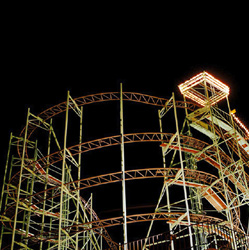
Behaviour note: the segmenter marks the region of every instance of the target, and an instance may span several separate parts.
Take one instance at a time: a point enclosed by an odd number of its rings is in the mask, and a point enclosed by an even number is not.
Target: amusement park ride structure
[[[249,225],[245,224],[241,218],[241,208],[249,205],[249,132],[236,115],[236,111],[230,109],[229,98],[229,87],[206,72],[202,72],[189,80],[179,85],[179,89],[183,97],[183,101],[176,101],[174,93],[167,99],[141,94],[122,91],[122,83],[119,93],[112,92],[89,95],[73,99],[68,92],[66,101],[35,115],[28,110],[26,124],[18,137],[11,134],[3,182],[0,204],[1,218],[0,249],[82,249],[95,250],[110,249],[199,249],[249,249]],[[102,104],[109,101],[120,101],[120,134],[83,142],[83,111],[91,104]],[[158,114],[159,132],[124,133],[123,101],[136,102],[153,106]],[[127,191],[126,184],[136,180],[139,186],[142,179],[148,186],[151,179],[156,180],[160,187],[160,191],[152,193],[157,201],[149,212],[132,214],[127,212]],[[125,157],[125,150],[129,143],[150,142],[162,153],[162,165],[126,170]],[[120,183],[120,197],[122,197],[122,214],[116,217],[100,217],[94,207],[94,197],[87,192],[88,189],[98,190],[98,186],[104,189],[109,184]],[[94,154],[96,150],[111,150],[112,146],[119,146],[121,163],[116,172],[110,172],[99,175],[85,176],[82,170],[85,168],[83,154]],[[147,233],[139,239],[133,235],[140,235],[129,230],[132,224],[144,224]],[[114,240],[110,228],[122,228],[123,236]],[[74,145],[69,146],[68,141],[73,135],[79,141]],[[169,132],[168,120],[174,123],[173,132]],[[218,107],[219,102],[225,107],[226,111]],[[61,129],[64,125],[64,131],[62,136]],[[89,166],[94,169],[100,166]]]

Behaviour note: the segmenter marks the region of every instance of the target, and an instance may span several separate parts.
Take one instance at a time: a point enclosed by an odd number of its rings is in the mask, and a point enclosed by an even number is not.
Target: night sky
[[[6,28],[2,50],[2,68],[1,79],[2,85],[1,132],[1,151],[0,156],[1,170],[5,163],[10,132],[18,135],[24,126],[28,106],[34,114],[38,114],[47,108],[66,100],[67,90],[69,90],[72,97],[77,97],[95,93],[119,91],[119,83],[123,82],[123,91],[137,92],[169,99],[174,90],[177,100],[182,98],[176,85],[205,70],[226,84],[230,86],[230,98],[231,108],[237,110],[237,115],[249,128],[248,101],[248,70],[249,66],[248,35],[241,30],[231,21],[222,20],[199,27],[193,19],[190,23],[171,24],[177,20],[159,20],[151,23],[144,17],[146,21],[128,25],[123,21],[118,22],[114,25],[116,19],[91,24],[82,21],[82,25],[75,25],[76,21],[67,22],[68,20],[53,19],[44,21],[39,19],[34,22],[27,18],[20,22],[16,19],[8,24]],[[118,127],[113,126],[113,134],[108,124],[102,123],[106,119],[112,120],[109,111],[95,109],[92,114],[87,112],[88,119],[96,121],[88,138],[101,138],[100,134],[106,130],[105,135],[117,134]],[[137,118],[136,114],[127,118],[127,125],[124,129],[126,133],[141,130],[134,122],[147,122],[146,126],[150,127],[153,122],[146,120],[146,107],[141,106],[141,120]],[[130,112],[132,109],[128,104],[125,108],[125,112]],[[118,104],[115,105],[116,115],[118,120]],[[143,158],[142,148],[138,153]],[[117,120],[113,122],[118,125]]]

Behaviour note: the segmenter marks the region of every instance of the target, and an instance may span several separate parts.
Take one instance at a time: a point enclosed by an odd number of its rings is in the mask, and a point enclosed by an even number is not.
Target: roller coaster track
[[[38,118],[29,123],[27,127],[27,138],[30,138],[35,129],[39,127],[41,123],[43,123],[50,118],[55,116],[65,111],[67,105],[65,101],[48,109],[44,111],[39,115],[38,114]],[[106,101],[119,100],[120,98],[119,93],[113,93],[103,93],[92,95],[77,98],[69,105],[72,109],[75,104],[79,106]],[[155,97],[147,95],[137,93],[123,92],[123,99],[126,100],[138,102],[157,106],[161,107],[166,103],[167,99]],[[188,106],[189,110],[194,110],[196,107],[196,105],[192,103],[176,102],[180,107],[184,107]],[[25,130],[25,127],[20,134],[21,138]],[[21,155],[19,146],[18,146],[19,157]],[[97,215],[94,211],[95,217],[94,215],[95,219],[98,219]],[[59,183],[55,180],[56,186]],[[52,175],[50,179],[52,181]],[[28,154],[27,157],[28,159]],[[19,145],[19,141],[18,144]]]
[[[216,147],[195,138],[181,135],[181,143],[184,151],[196,154],[196,160],[205,160],[218,169],[230,167],[231,171],[235,168],[234,163],[230,157],[222,151],[219,152],[221,160],[223,166],[220,165],[216,156]],[[69,158],[79,154],[102,148],[121,144],[121,135],[116,135],[118,136],[113,136],[94,140],[69,147],[67,150],[67,158]],[[168,143],[169,143],[174,134],[170,133],[137,133],[135,134],[128,134],[124,135],[124,143],[147,142],[163,142],[162,147]],[[40,159],[33,163],[27,168],[31,169],[33,164],[37,164],[37,170],[41,171],[50,165],[55,164],[63,160],[62,154],[63,150],[60,150]],[[244,192],[243,182],[242,184],[235,182],[236,185]],[[11,178],[11,182],[19,176],[19,172]],[[247,182],[249,182],[249,177],[247,173],[245,173]],[[178,149],[178,147],[174,145],[170,145],[174,149]],[[47,160],[48,156],[50,160],[48,166]],[[232,182],[236,181],[230,177]],[[228,171],[229,174],[229,170],[225,170]]]
[[[111,101],[116,101],[120,100],[120,92],[107,92],[105,93],[101,93],[85,96],[79,97],[74,100],[78,107],[91,104],[104,102]],[[162,108],[167,103],[168,99],[147,95],[139,93],[129,92],[123,92],[123,101],[129,101],[141,103],[156,106]],[[41,123],[46,121],[55,116],[66,111],[67,102],[63,102],[50,108],[49,108],[38,115],[40,119],[32,122],[32,124],[30,123],[28,127],[28,139],[34,131]],[[179,108],[186,108],[191,111],[193,111],[200,107],[200,106],[192,102],[176,101],[176,106]],[[76,105],[72,102],[68,109],[71,109]],[[20,136],[24,135],[25,127],[21,132]]]
[[[120,100],[120,94],[117,92],[108,92],[106,93],[102,93],[84,96],[74,99],[74,102],[69,106],[69,110],[70,109],[74,108],[75,104],[79,106],[78,107],[91,104],[104,102],[109,101],[116,101]],[[40,125],[40,124],[45,122],[49,119],[61,113],[66,111],[66,102],[63,102],[54,106],[40,113],[37,117],[39,119],[34,120],[28,124],[27,134],[28,139],[32,134]],[[127,92],[123,92],[123,101],[129,101],[136,102],[151,105],[161,107],[161,108],[165,106],[169,100],[167,99],[143,94],[139,93]],[[193,102],[183,101],[176,101],[176,108],[185,108],[190,111],[194,111],[201,107]],[[237,155],[239,155],[238,149],[233,145],[237,145],[236,141],[229,134],[225,134],[226,138],[228,144],[232,150],[234,150]],[[239,147],[242,149],[240,151],[244,162],[248,167],[249,162],[249,158],[248,154],[244,151],[243,147]],[[25,128],[22,129],[20,136],[24,135]],[[219,129],[216,126],[216,132],[221,136]],[[227,140],[228,138],[233,140]],[[19,153],[20,156],[20,150]]]
[[[216,168],[225,171],[230,181],[234,183],[245,196],[247,200],[249,196],[247,189],[246,191],[244,187],[231,173],[235,168],[235,164],[231,158],[220,149],[219,153],[222,165],[220,165],[215,153],[217,149],[205,142],[191,137],[180,135],[182,151],[192,153],[197,161],[204,160]],[[188,179],[187,185],[191,186],[195,184],[199,187],[203,189],[203,196],[215,207],[215,202],[220,203],[217,210],[227,209],[223,205],[218,195],[214,192],[208,194],[208,186],[212,184],[212,187],[217,189],[219,194],[222,194],[221,189],[221,181],[218,181],[216,177],[206,173],[198,171],[185,170],[185,174]],[[46,190],[47,193],[61,185],[61,181],[50,175],[44,175],[46,168],[63,160],[63,151],[60,150],[31,163],[26,163],[25,170],[31,170],[35,165],[35,174],[46,180],[52,187]],[[70,160],[75,156],[79,154],[102,148],[121,144],[121,136],[118,135],[94,140],[76,145],[67,148],[66,155],[66,159]],[[128,144],[138,142],[160,142],[161,146],[165,146],[170,143],[169,148],[179,150],[176,140],[172,142],[171,138],[175,135],[171,133],[137,133],[135,134],[128,134],[124,135],[124,143]],[[175,169],[163,169],[156,168],[149,169],[126,171],[126,180],[130,180],[150,178],[163,178],[168,181],[176,177],[173,173]],[[27,138],[30,138],[33,133],[40,125],[49,119],[65,111],[67,107],[67,103],[63,102],[44,111],[38,115],[38,118],[29,123],[27,129]],[[76,103],[79,106],[108,101],[116,101],[120,99],[119,93],[114,92],[103,93],[81,97],[74,99],[75,103],[71,103],[69,108],[73,108]],[[80,182],[81,189],[89,188],[95,186],[121,181],[121,172],[92,177],[72,182],[75,183]],[[168,100],[167,99],[150,96],[137,93],[123,92],[123,100],[153,105],[160,107],[164,107]],[[94,218],[94,222],[81,224],[82,230],[88,230],[87,225],[91,224],[92,230],[122,224],[121,217],[111,219],[101,220],[93,210]],[[145,215],[138,215],[128,216],[128,223],[150,220],[152,213]],[[191,102],[176,101],[176,107],[181,108],[186,108],[191,111],[196,110],[199,106]],[[177,219],[180,215],[173,214],[161,213],[156,215],[158,220],[170,220]],[[239,208],[233,196],[233,192],[230,190],[233,203],[229,205],[236,206],[236,212],[234,215],[234,223],[238,227]],[[9,184],[16,183],[19,178],[19,171],[11,179]],[[108,242],[109,246],[113,246],[111,238],[105,230],[104,235]],[[71,192],[76,191],[71,182],[64,185]],[[201,218],[197,215],[191,215],[191,219],[196,222]],[[13,198],[17,197],[15,191],[8,191]],[[206,219],[220,221],[220,219],[204,216]],[[248,157],[244,153],[243,161],[247,164]],[[77,233],[73,231],[74,225],[70,227],[70,233]],[[246,172],[246,182],[249,183],[249,177]],[[33,211],[38,210],[34,207],[40,203],[33,204]],[[25,129],[24,128],[19,136],[23,136]],[[41,195],[43,191],[33,195]],[[12,209],[10,206],[5,212]],[[85,200],[81,198],[84,204],[86,204]],[[177,185],[182,185],[179,180]],[[47,160],[49,157],[49,165]],[[19,149],[19,155],[21,150]]]
[[[197,159],[200,160],[204,160],[208,162],[215,167],[222,167],[216,161],[214,151],[217,150],[205,142],[196,139],[192,137],[185,136],[181,136],[182,151],[190,152],[194,153],[203,152],[206,147],[205,153],[198,154]],[[79,145],[74,146],[67,149],[71,152],[70,157],[74,156],[78,154],[105,147],[116,145],[120,145],[120,136],[114,136],[112,137],[108,137],[88,142],[84,142],[81,146],[82,150],[79,152]],[[129,134],[124,136],[125,139],[124,143],[145,142],[159,142],[163,141],[165,143],[170,141],[174,134],[168,133],[141,133],[137,134]],[[44,170],[47,166],[46,156],[33,163],[30,166],[26,167],[32,169],[34,164],[36,166],[36,170],[41,176],[45,177],[45,172]],[[50,160],[50,164],[54,164],[62,160],[61,151],[59,151],[54,153],[49,156]],[[223,164],[227,166],[232,164],[232,160],[225,153],[221,151],[220,153]],[[61,184],[59,180],[57,180],[51,176],[48,176],[48,183],[50,182],[54,185],[57,181],[57,185]],[[15,178],[20,178],[18,173],[12,177],[11,182],[15,182]],[[176,146],[172,146],[172,148],[176,149]],[[190,169],[187,174],[191,173]],[[40,196],[40,193],[35,194]],[[194,152],[191,150],[195,150]],[[49,191],[50,189],[46,190]],[[239,214],[239,212],[236,213]]]
[[[120,99],[120,96],[118,92],[110,92],[106,93],[102,93],[80,97],[75,99],[69,108],[73,108],[75,104],[79,106],[96,103],[108,101],[116,101]],[[137,93],[127,92],[123,92],[123,100],[137,102],[156,106],[163,107],[168,103],[168,99],[161,98]],[[81,146],[90,151],[91,150],[96,148],[110,145],[116,142],[118,145],[120,142],[120,136],[115,138],[116,137],[103,138],[103,141],[99,140],[92,141],[87,143],[83,143]],[[38,117],[44,121],[65,111],[66,109],[66,102],[63,102],[48,109],[42,112]],[[200,107],[196,104],[191,102],[181,101],[176,101],[176,108],[187,108],[189,111],[193,111]],[[39,119],[34,122],[28,126],[28,137],[32,136],[31,135],[41,122]],[[222,160],[229,161],[229,164],[224,164],[226,167],[231,165],[231,170],[235,170],[235,166],[232,162],[231,159],[221,151],[220,152]],[[227,140],[228,145],[232,148],[235,153],[239,155],[238,149],[233,145],[236,145],[236,142],[233,137],[232,140]],[[248,164],[248,155],[241,146],[241,150],[240,150],[244,163]],[[54,161],[61,160],[62,152],[60,152],[59,155],[55,153],[49,157],[54,157]],[[77,149],[74,148],[80,145],[76,145],[69,148],[71,155],[77,154]],[[245,191],[245,183],[238,183],[239,189]],[[209,158],[209,163],[214,164],[219,168],[218,163]],[[235,184],[237,181],[231,175],[230,180]],[[127,139],[126,144],[130,140],[131,142],[135,141],[126,137],[123,139]],[[249,178],[247,173],[246,178],[247,183],[249,183]],[[216,132],[220,134],[219,130],[216,126]],[[25,128],[21,131],[21,136],[24,132]],[[201,152],[203,149],[198,148]],[[213,146],[213,153],[215,150]],[[153,138],[150,139],[153,141]],[[196,144],[196,138],[195,141]]]
[[[200,171],[188,169],[184,169],[184,173],[186,180],[186,185],[192,187],[200,188],[203,192],[203,196],[215,207],[220,211],[226,208],[224,203],[217,193],[222,195],[223,191],[223,186],[222,181],[213,175]],[[164,182],[170,184],[183,185],[181,178],[181,174],[178,174],[182,171],[178,168],[151,168],[147,169],[142,169],[130,170],[125,172],[125,181],[134,180],[156,178],[164,178]],[[81,190],[89,188],[106,184],[121,182],[122,180],[121,172],[112,173],[98,176],[91,177],[77,181],[66,183],[65,186],[72,193],[80,189]],[[48,191],[56,190],[56,186],[47,190],[39,192],[31,197],[36,198],[39,196],[43,196],[43,192],[47,192],[47,199],[55,198],[59,196],[59,194],[53,196],[49,196]],[[233,202],[232,206],[237,207],[237,201],[234,196],[233,192],[229,186],[227,186]],[[32,205],[35,213],[42,211],[36,207],[41,203],[37,202]],[[80,183],[80,188],[75,189],[73,184],[77,184]],[[49,215],[57,217],[59,216],[51,213]],[[217,191],[215,193],[213,190],[214,187]],[[239,210],[237,210],[237,214],[239,214]],[[175,177],[180,176],[177,178]]]
[[[176,221],[179,217],[183,217],[182,223],[187,222],[186,214],[179,212],[162,212],[160,213],[155,213],[135,214],[127,216],[127,223],[130,224],[134,223],[152,221],[152,220],[159,221],[165,221],[172,224],[172,221]],[[86,231],[91,230],[97,231],[98,229],[110,227],[119,226],[123,224],[123,216],[117,217],[104,219],[97,221],[93,221],[86,223],[81,224],[63,228],[69,234],[73,234]],[[213,223],[214,224],[223,223],[229,227],[229,223],[217,218],[209,216],[196,214],[190,214],[191,222],[192,225],[205,224],[209,224]],[[57,238],[58,231],[54,230],[54,231],[47,233],[35,235],[34,238],[44,238],[48,237],[47,240],[52,240]],[[242,233],[242,232],[239,228],[237,232]],[[47,235],[50,234],[50,237]]]

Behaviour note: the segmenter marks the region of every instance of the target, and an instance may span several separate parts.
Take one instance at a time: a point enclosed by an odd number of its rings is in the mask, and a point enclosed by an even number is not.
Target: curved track
[[[120,100],[120,92],[107,92],[105,93],[101,93],[85,96],[79,97],[74,99],[75,103],[80,107],[85,105],[104,102],[109,101],[116,101]],[[168,100],[168,99],[147,95],[139,93],[129,92],[123,92],[123,101],[129,101],[141,103],[156,106],[162,108]],[[56,105],[40,113],[38,117],[45,121],[66,111],[67,103],[63,102]],[[176,106],[179,108],[186,108],[193,112],[196,109],[200,106],[192,102],[176,101]],[[41,120],[36,120],[33,124],[29,124],[28,131],[28,139],[34,131],[41,122]],[[23,136],[25,129],[24,127],[20,135]],[[69,108],[73,108],[74,104],[72,102]]]
[[[238,182],[237,177],[231,174],[235,168],[236,164],[226,153],[221,150],[219,152],[219,160],[216,155],[217,148],[203,141],[187,136],[180,135],[181,151],[193,154],[197,161],[204,160],[216,168],[225,172],[231,182],[244,194],[246,199],[249,199],[249,195],[242,183]],[[210,174],[195,170],[185,169],[184,174],[186,178],[186,185],[198,187],[203,191],[203,197],[207,199],[219,212],[228,209],[224,204],[224,195],[222,191],[224,187],[224,183],[216,177]],[[63,150],[59,150],[34,162],[25,162],[25,170],[27,174],[34,174],[51,186],[45,190],[36,193],[31,197],[42,196],[46,192],[47,199],[56,198],[52,194],[52,190],[56,190],[61,185],[61,181],[49,174],[46,174],[46,170],[49,166],[54,165],[63,160]],[[177,168],[166,169],[158,168],[152,168],[148,169],[136,169],[125,172],[126,181],[131,180],[154,178],[164,178],[164,181],[169,183],[173,180],[175,185],[183,185],[180,179],[175,179],[179,169]],[[77,155],[83,153],[98,149],[122,144],[121,143],[121,135],[116,135],[81,143],[67,148],[66,158],[70,160]],[[166,146],[170,143],[169,148],[175,150],[179,150],[177,143],[177,138],[172,140],[175,134],[169,133],[136,133],[124,135],[124,143],[149,142],[159,142],[162,147]],[[116,172],[98,176],[91,177],[72,182],[66,183],[65,186],[68,192],[73,193],[80,189],[84,189],[105,184],[122,181],[121,172]],[[80,227],[84,230],[94,230],[122,224],[122,217],[100,220],[95,212],[90,210],[83,198],[80,199],[86,210],[94,214],[94,220],[77,226],[77,230],[75,229],[76,225],[72,225],[70,228],[64,228],[65,231],[69,230],[69,234],[74,234],[78,232]],[[52,117],[66,111],[67,103],[63,102],[42,112],[37,117],[40,119],[35,119],[27,125],[27,138],[30,138],[34,131],[43,123]],[[76,98],[70,104],[69,108],[73,108],[75,103],[80,106],[108,101],[116,101],[120,99],[118,92],[110,92]],[[127,217],[127,223],[133,223],[142,221],[159,220],[173,221],[178,219],[183,214],[179,213],[157,213],[153,214],[132,215]],[[142,103],[160,107],[164,107],[168,100],[167,99],[150,96],[137,93],[124,92],[123,95],[124,100]],[[227,185],[232,203],[229,205],[235,207],[233,215],[234,224],[237,228],[239,225],[240,212],[237,200],[232,189]],[[218,223],[223,220],[207,216],[191,215],[191,219],[194,223],[205,222],[213,222]],[[31,210],[34,214],[45,213],[47,216],[58,217],[58,215],[44,211],[39,206],[42,202],[42,200],[31,205]],[[190,102],[177,101],[175,105],[179,108],[186,108],[191,111],[196,110],[199,106]],[[104,230],[104,236],[110,247],[114,247],[113,242],[106,230]],[[9,186],[18,182],[20,173],[18,172],[10,179]],[[34,235],[42,240],[52,240],[45,237],[53,232],[50,232]],[[13,199],[17,198],[16,190],[8,190]],[[6,210],[4,214],[12,212],[15,203]],[[24,205],[23,211],[27,203],[25,200],[20,200]],[[245,173],[247,182],[249,183],[249,175]],[[22,137],[25,131],[25,127],[21,133]],[[58,233],[54,232],[54,240]],[[75,189],[76,184],[81,186]],[[20,155],[21,150],[20,147],[18,150]],[[210,191],[213,187],[216,191]],[[47,160],[49,157],[49,165]],[[30,238],[34,237],[30,234]]]
[[[118,217],[103,219],[98,221],[94,221],[73,226],[74,227],[63,228],[63,230],[65,230],[69,232],[69,234],[74,234],[80,231],[96,230],[102,228],[112,227],[115,226],[119,226],[123,224],[123,218],[124,217],[120,216]],[[141,222],[152,221],[156,220],[157,221],[166,221],[170,223],[176,220],[181,216],[185,214],[180,212],[176,213],[172,212],[173,213],[166,212],[162,212],[164,213],[154,213],[138,214],[128,215],[127,218],[127,223],[129,224]],[[191,214],[191,221],[193,224],[202,223],[218,223],[225,222],[222,220],[214,217],[195,214]],[[54,237],[49,238],[49,240],[54,239],[58,238],[57,237],[58,232],[57,231],[53,231]],[[35,236],[36,238],[39,237],[43,237],[45,238],[48,233],[46,233],[42,235],[40,234]],[[185,215],[184,220],[186,223],[186,217]],[[229,222],[225,223],[229,226]],[[79,229],[77,228],[75,227],[79,227]]]
[[[214,154],[215,148],[210,147],[210,145],[205,142],[196,139],[192,137],[185,136],[181,136],[181,142],[183,146],[182,150],[187,152],[197,153],[203,151],[204,147],[208,149],[203,153],[198,155],[198,160],[205,160],[213,166],[219,169],[221,166],[217,163],[217,159],[215,159]],[[78,154],[105,147],[117,145],[120,145],[120,136],[114,136],[100,139],[88,142],[82,143],[82,149],[80,152],[78,144],[67,149],[70,150],[72,156]],[[163,143],[169,142],[173,135],[174,134],[168,133],[140,133],[138,134],[129,134],[124,136],[125,140],[124,143],[145,142],[161,142],[163,137]],[[35,164],[37,173],[41,175],[41,177],[46,178],[46,171],[43,169],[47,167],[46,157],[40,159],[29,166],[29,168],[33,168]],[[56,186],[45,191],[39,192],[34,196],[42,195],[42,193],[51,191],[61,184],[61,182],[48,174],[47,179],[49,183]],[[61,151],[59,151],[54,153],[49,156],[50,160],[50,164],[54,164],[62,160]],[[221,155],[223,160],[224,165],[223,167],[230,165],[232,161],[225,153],[221,151]],[[194,180],[198,173],[201,177],[200,172],[188,170],[186,177]],[[211,179],[211,175],[205,174],[205,179],[202,172],[202,177],[206,180],[206,184],[212,185],[214,176]],[[234,217],[235,223],[238,227],[239,208],[236,206],[236,211]],[[221,181],[215,182],[215,184],[219,189],[220,194],[223,186]],[[65,185],[71,193],[73,189],[72,183],[70,183]],[[233,199],[235,194],[230,190],[231,200],[234,200],[233,205],[236,205],[236,199]],[[226,209],[220,201],[221,205],[215,206],[220,211]],[[19,172],[16,175],[12,177],[11,182],[15,182],[19,177]],[[87,180],[82,180],[79,182],[83,182],[92,181],[96,178],[94,177]],[[218,197],[210,204],[218,203]],[[103,177],[99,176],[95,177],[100,180]],[[206,194],[206,198],[213,195],[210,194]],[[161,171],[156,174],[162,173],[166,173]],[[17,194],[12,194],[14,198]],[[147,173],[153,173],[148,171],[147,171]],[[176,149],[173,145],[172,148]],[[49,198],[55,198],[54,196]],[[95,219],[98,220],[97,216]],[[136,170],[133,171],[136,173]]]

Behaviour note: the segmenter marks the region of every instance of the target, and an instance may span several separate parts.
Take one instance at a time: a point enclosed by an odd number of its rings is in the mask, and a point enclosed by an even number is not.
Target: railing
[[[230,126],[233,127],[234,125],[235,130],[247,141],[249,141],[249,138],[245,131],[242,129],[235,119],[234,118],[234,122],[231,121],[231,118],[229,114],[220,109],[216,109],[218,108],[214,109],[213,110],[217,118],[221,119],[222,121],[226,123]]]
[[[178,232],[174,232],[170,233],[169,232],[163,233],[146,238],[131,242],[127,243],[127,250],[150,250],[148,249],[159,250],[164,249],[168,250],[172,249],[177,250],[197,250],[220,249],[226,249],[249,250],[249,235],[246,235],[241,232],[235,231],[227,227],[216,224],[199,223],[200,224],[191,225],[193,234],[194,247],[191,249],[188,226],[180,226]],[[120,245],[119,249],[122,250],[124,249],[124,245]]]

